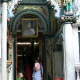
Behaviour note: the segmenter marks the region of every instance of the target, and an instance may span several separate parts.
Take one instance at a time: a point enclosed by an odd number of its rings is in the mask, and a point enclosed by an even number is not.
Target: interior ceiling
[[[25,55],[31,55],[32,54],[32,50],[33,51],[38,51],[39,43],[39,39],[43,37],[43,35],[44,34],[40,33],[38,34],[38,38],[26,38],[18,37],[18,34],[17,37],[17,43],[19,43],[19,42],[22,43],[32,43],[28,45],[29,44],[19,45],[17,44],[17,54],[20,55],[24,54]],[[35,45],[35,43],[36,43],[36,44]],[[34,49],[35,50],[33,50],[33,49]]]

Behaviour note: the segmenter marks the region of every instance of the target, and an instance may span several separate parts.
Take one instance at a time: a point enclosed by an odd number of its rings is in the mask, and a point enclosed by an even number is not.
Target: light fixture
[[[31,45],[31,43],[29,42],[22,42],[24,43],[20,42],[17,42],[17,45]]]
[[[23,56],[21,55],[16,55],[19,56]],[[25,54],[24,56],[26,56]]]
[[[17,42],[17,45],[31,45],[31,43],[29,42]],[[39,43],[40,42],[36,43],[38,42],[34,42],[34,45],[38,45]]]

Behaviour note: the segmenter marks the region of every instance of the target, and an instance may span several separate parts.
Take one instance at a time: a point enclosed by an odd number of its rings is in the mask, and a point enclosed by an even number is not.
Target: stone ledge
[[[76,63],[78,64],[75,64],[75,69],[76,71],[80,71],[80,63]]]

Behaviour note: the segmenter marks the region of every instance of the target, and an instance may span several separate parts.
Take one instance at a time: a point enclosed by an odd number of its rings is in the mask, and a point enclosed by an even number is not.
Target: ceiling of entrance
[[[25,38],[18,38],[17,41],[16,45],[17,43],[17,54],[20,56],[24,54],[25,55],[30,55],[35,52],[35,50],[37,53],[39,44],[39,38],[34,39],[28,38],[23,39]],[[34,52],[33,52],[33,51],[34,51]]]

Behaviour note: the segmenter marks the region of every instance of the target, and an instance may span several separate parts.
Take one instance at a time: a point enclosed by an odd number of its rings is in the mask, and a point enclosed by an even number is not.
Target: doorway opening
[[[39,57],[40,63],[42,63],[44,69],[45,56],[43,55],[46,55],[42,53],[44,53],[44,45],[43,44],[44,40],[43,33],[39,33],[38,37],[36,38],[28,38],[18,37],[17,35],[16,46],[16,79],[17,77],[19,72],[22,72],[23,73],[25,78],[27,79],[25,80],[32,80],[32,76],[34,64],[36,58]]]

